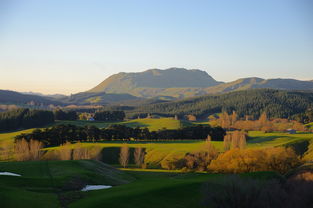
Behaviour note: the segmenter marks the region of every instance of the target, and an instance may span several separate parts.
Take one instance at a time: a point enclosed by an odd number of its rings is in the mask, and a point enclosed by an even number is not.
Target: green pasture
[[[313,130],[313,122],[306,124],[305,126],[312,130]]]
[[[89,121],[58,121],[53,125],[58,124],[70,124],[80,126],[93,125],[99,128],[103,128],[116,124],[125,125],[131,127],[145,127],[149,129],[151,131],[156,131],[160,129],[166,128],[167,129],[177,129],[185,126],[192,125],[192,123],[185,121],[176,120],[172,118],[163,118],[155,119],[149,118],[146,118],[142,119],[136,119],[127,121],[115,122],[109,122]]]
[[[74,191],[79,190],[87,184],[95,184],[118,185],[128,183],[135,180],[133,177],[123,172],[106,165],[100,162],[83,160],[81,161],[41,161],[19,162],[0,162],[0,172],[4,171],[16,173],[22,175],[21,177],[11,176],[0,176],[0,191],[1,207],[10,208],[29,208],[43,207],[47,208],[54,207],[62,207],[66,203],[80,196],[82,194],[73,192]]]
[[[202,207],[203,193],[204,184],[208,183],[211,189],[222,188],[217,184],[223,179],[223,175],[219,174],[197,173],[183,173],[175,171],[153,170],[145,171],[135,170],[120,170],[116,169],[97,161],[81,160],[79,161],[43,161],[21,162],[4,162],[0,163],[0,171],[6,171],[21,174],[21,177],[9,176],[0,176],[0,191],[1,207],[10,208],[32,208],[43,207],[47,208],[60,207],[114,207],[118,208],[147,207],[169,207],[173,208],[190,207]],[[242,174],[243,177],[251,177],[263,179],[277,178],[277,174],[269,172],[260,172],[258,173]],[[83,192],[80,191],[86,184],[91,185],[113,185],[111,189]]]

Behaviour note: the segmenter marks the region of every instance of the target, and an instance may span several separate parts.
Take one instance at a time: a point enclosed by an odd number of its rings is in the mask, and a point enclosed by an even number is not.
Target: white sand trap
[[[113,186],[99,185],[87,185],[80,191],[87,191],[98,190],[111,188]]]
[[[17,174],[9,172],[0,172],[0,175],[11,176],[22,176],[19,174]]]

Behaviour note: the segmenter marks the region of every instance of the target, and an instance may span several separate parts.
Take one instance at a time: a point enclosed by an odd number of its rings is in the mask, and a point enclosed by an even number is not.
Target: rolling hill
[[[75,94],[72,95],[64,98],[58,99],[61,101],[65,104],[78,104],[82,105],[89,104],[112,104],[117,103],[122,104],[125,102],[138,102],[142,100],[142,98],[140,98],[133,96],[129,94],[117,94],[101,92],[97,93],[89,92],[84,92]]]
[[[263,112],[267,112],[270,117],[281,118],[291,118],[297,114],[303,113],[307,110],[313,107],[313,93],[307,92],[291,91],[267,89],[252,89],[215,95],[209,95],[163,103],[139,106],[127,112],[129,113],[127,114],[135,116],[139,114],[148,113],[170,116],[177,115],[184,116],[182,115],[193,114],[201,118],[205,118],[208,115],[225,111],[231,112],[234,110],[242,117],[246,115],[257,117]]]
[[[136,106],[154,103],[164,102],[173,100],[182,99],[211,94],[221,94],[230,92],[254,89],[267,89],[290,90],[309,91],[313,92],[313,81],[304,81],[292,79],[264,79],[256,77],[244,78],[227,83],[219,82],[212,78],[207,72],[196,69],[190,70],[182,68],[170,68],[165,70],[155,69],[151,69],[143,72],[133,73],[127,73],[123,72],[113,75],[106,79],[95,87],[87,91],[71,95],[72,96],[56,95],[44,96],[40,94],[29,93],[25,94],[12,91],[0,90],[0,104],[26,104],[33,101],[33,103],[46,105],[50,104],[61,105],[68,105],[72,104],[79,105],[121,105]]]
[[[246,78],[239,79],[235,81],[226,83],[215,81],[207,72],[199,70],[189,70],[182,68],[170,68],[165,70],[155,69],[151,69],[143,72],[133,73],[124,73],[124,72],[113,75],[106,79],[97,86],[86,92],[87,93],[102,93],[100,92],[119,94],[129,94],[138,97],[146,98],[161,97],[167,97],[168,100],[175,99],[180,99],[210,94],[216,94],[251,89],[266,88],[284,90],[309,90],[313,91],[313,81],[303,81],[292,79],[264,79],[256,77]]]
[[[215,86],[207,88],[206,91],[208,94],[217,93],[222,93],[235,91],[251,89],[266,88],[272,89],[287,90],[306,90],[313,91],[313,82],[311,81],[303,81],[292,79],[263,79],[255,77],[251,77],[253,78],[247,78],[239,79],[235,81],[227,83],[222,84]]]
[[[45,105],[54,104],[56,105],[63,104],[59,101],[36,95],[28,95],[13,91],[5,90],[0,90],[0,104],[12,104],[23,105],[28,103],[32,103],[34,105]]]

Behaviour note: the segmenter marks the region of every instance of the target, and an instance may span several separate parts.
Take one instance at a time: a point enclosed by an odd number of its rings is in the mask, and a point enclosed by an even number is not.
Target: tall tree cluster
[[[17,109],[10,111],[4,112],[0,112],[0,131],[7,131],[14,130],[22,128],[30,128],[37,127],[49,124],[54,122],[54,116],[52,112],[50,111],[40,110],[26,109]]]
[[[125,116],[125,115],[124,111],[96,111],[94,117],[95,120],[100,121],[120,121],[124,120]]]
[[[76,111],[64,111],[60,109],[59,109],[55,111],[54,110],[54,114],[55,120],[76,120],[78,119],[78,115],[77,115]]]
[[[139,140],[169,141],[174,140],[205,140],[209,134],[214,141],[222,141],[225,134],[225,130],[219,127],[214,127],[200,125],[196,126],[187,127],[175,130],[170,130],[164,129],[157,131],[151,131],[147,128],[134,128],[128,127],[124,125],[113,125],[107,128],[100,129],[94,126],[90,126],[80,127],[73,125],[58,125],[50,128],[40,129],[35,129],[32,133],[26,134],[21,134],[15,137],[16,141],[23,139],[28,141],[33,140],[37,140],[43,142],[47,146],[56,146],[61,145],[67,142],[94,142],[101,141],[124,140],[124,141],[132,139]]]

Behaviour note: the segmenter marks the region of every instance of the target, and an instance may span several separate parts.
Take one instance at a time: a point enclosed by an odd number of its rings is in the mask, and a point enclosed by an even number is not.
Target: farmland
[[[196,151],[201,149],[205,143],[204,141],[152,141],[148,142],[130,141],[103,141],[105,142],[91,143],[86,143],[78,144],[83,147],[92,148],[97,147],[97,151],[101,151],[102,155],[102,160],[107,163],[114,165],[118,164],[118,159],[119,149],[124,143],[128,143],[129,148],[133,149],[136,148],[144,148],[146,152],[145,159],[151,168],[159,168],[161,161],[167,158],[177,157],[181,157],[187,153]],[[256,131],[250,131],[248,135],[249,139],[247,141],[247,148],[260,148],[292,145],[303,144],[307,147],[309,142],[313,139],[313,134],[307,133],[303,133],[291,134],[279,132],[267,133]],[[168,128],[176,129],[185,125],[193,125],[193,123],[191,122],[175,120],[170,118],[163,118],[159,119],[139,119],[122,122],[99,122],[77,121],[57,121],[55,125],[60,124],[73,124],[83,126],[89,124],[95,125],[102,128],[114,124],[121,124],[128,125],[133,127],[138,126],[144,126],[153,130]],[[33,129],[32,129],[0,134],[0,141],[2,144],[6,144],[10,147],[12,147],[15,136],[24,133],[30,133]],[[49,147],[45,156],[48,160],[51,152],[61,150],[62,152],[62,147]],[[221,152],[223,151],[223,142],[216,141],[212,141],[212,143],[217,150]],[[300,145],[301,150],[299,151],[302,155],[306,149]],[[71,148],[75,149],[77,144],[72,144]]]
[[[212,190],[221,190],[225,175],[202,171],[166,170],[162,169],[161,162],[169,159],[185,157],[186,153],[200,151],[205,148],[206,142],[198,140],[170,141],[117,141],[108,141],[75,143],[64,146],[47,147],[42,150],[46,153],[42,156],[42,161],[12,162],[0,162],[0,172],[4,171],[21,174],[21,177],[7,176],[0,176],[0,192],[3,207],[25,208],[30,207],[115,207],[119,208],[130,207],[204,207],[203,200],[203,186],[208,187]],[[293,134],[279,132],[265,133],[261,131],[249,131],[246,149],[259,149],[271,147],[291,146],[298,150],[299,155],[303,155],[306,160],[312,160],[312,144],[313,134],[306,132],[300,132]],[[194,122],[183,122],[168,118],[159,119],[139,119],[122,122],[98,122],[76,121],[58,121],[53,125],[64,124],[70,124],[82,126],[92,124],[102,128],[114,124],[124,124],[132,127],[139,126],[155,130],[166,127],[176,129],[182,126],[194,125]],[[64,148],[75,149],[85,148],[100,154],[99,161],[89,160],[74,160],[60,161],[52,160],[55,152],[63,152]],[[265,181],[275,178],[280,180],[286,176],[271,172],[256,172],[252,173],[239,174],[244,178],[258,178]],[[119,154],[121,147],[126,144],[130,148],[130,155],[128,168],[121,168],[119,161]],[[0,142],[13,145],[15,135],[32,132],[33,128],[19,131],[0,134]],[[145,157],[146,168],[142,169],[135,165],[133,153],[136,148],[142,148],[146,152]],[[110,185],[114,188],[87,192],[83,192],[79,190],[88,184]],[[220,152],[224,152],[223,141],[212,141],[211,144]]]

